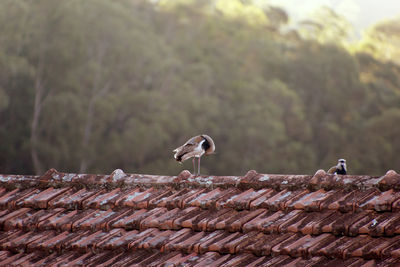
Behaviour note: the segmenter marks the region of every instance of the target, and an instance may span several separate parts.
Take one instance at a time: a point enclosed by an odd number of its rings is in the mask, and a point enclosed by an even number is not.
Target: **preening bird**
[[[347,171],[346,160],[344,159],[339,159],[337,165],[330,168],[327,173],[329,174],[333,174],[346,175]]]
[[[215,146],[214,142],[210,136],[203,134],[191,138],[183,145],[172,151],[175,153],[174,157],[177,161],[181,163],[190,158],[193,158],[193,163],[194,173],[196,173],[195,166],[195,158],[199,159],[198,160],[198,170],[197,175],[200,175],[200,162],[201,156],[213,154],[215,150]]]

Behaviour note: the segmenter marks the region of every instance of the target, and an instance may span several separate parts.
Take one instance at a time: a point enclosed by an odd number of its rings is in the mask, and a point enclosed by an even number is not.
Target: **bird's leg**
[[[201,157],[198,157],[198,175],[200,175],[200,163]]]
[[[195,176],[196,173],[195,164],[195,160],[194,156],[192,160],[193,164],[193,173]]]

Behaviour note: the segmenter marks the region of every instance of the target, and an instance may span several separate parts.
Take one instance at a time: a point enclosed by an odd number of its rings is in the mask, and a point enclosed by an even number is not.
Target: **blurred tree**
[[[334,43],[338,44],[345,45],[347,41],[353,32],[353,28],[351,24],[345,17],[338,14],[333,10],[329,7],[323,6],[315,11],[308,20],[304,20],[300,22],[299,27],[299,34],[306,39],[310,39],[315,40],[321,43]]]
[[[284,10],[254,1],[189,1],[71,0],[60,3],[49,0],[4,0],[0,6],[0,123],[0,173],[42,173],[45,169],[54,168],[64,171],[106,173],[120,167],[127,172],[142,172],[173,175],[183,168],[173,160],[171,150],[191,136],[201,133],[212,135],[217,145],[217,155],[204,158],[204,173],[241,175],[251,168],[260,172],[313,173],[316,169],[329,167],[340,157],[347,158],[352,173],[378,174],[399,166],[396,160],[400,144],[392,140],[399,129],[389,126],[397,123],[400,103],[400,67],[394,63],[383,61],[361,49],[348,53],[346,41],[348,36],[347,22],[330,10],[324,9],[310,19],[317,27],[305,39],[304,28],[288,32],[283,29],[289,18]],[[191,162],[183,166],[190,168]]]
[[[400,64],[400,15],[399,17],[382,21],[372,26],[363,33],[363,38],[358,44],[357,51],[367,52],[373,55],[379,59],[390,61]]]

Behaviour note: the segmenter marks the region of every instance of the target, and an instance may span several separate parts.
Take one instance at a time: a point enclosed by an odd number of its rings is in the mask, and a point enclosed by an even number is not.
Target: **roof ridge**
[[[158,187],[169,186],[178,188],[187,187],[196,188],[200,187],[211,188],[219,187],[223,188],[236,187],[244,190],[252,188],[252,189],[273,188],[277,190],[290,190],[309,189],[313,191],[321,189],[329,190],[336,189],[357,189],[364,190],[372,188],[377,188],[383,191],[392,190],[400,191],[400,174],[393,170],[389,170],[385,175],[381,176],[355,175],[336,175],[328,174],[323,170],[319,170],[313,175],[264,174],[259,173],[254,170],[250,170],[243,176],[220,176],[206,175],[196,176],[191,174],[188,170],[183,170],[178,176],[168,176],[144,174],[127,174],[123,170],[119,169],[114,170],[110,175],[66,173],[58,171],[52,168],[42,175],[0,175],[0,185],[7,188],[50,187],[56,187],[75,186],[79,188],[105,188],[109,189],[118,188],[130,188],[138,186],[145,187]]]

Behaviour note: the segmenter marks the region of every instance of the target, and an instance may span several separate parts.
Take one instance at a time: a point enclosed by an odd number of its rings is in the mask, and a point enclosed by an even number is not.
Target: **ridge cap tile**
[[[253,170],[248,171],[244,176],[212,176],[208,175],[198,176],[191,175],[188,171],[184,170],[177,176],[154,175],[148,174],[128,174],[119,169],[114,170],[111,174],[86,174],[68,173],[60,172],[54,169],[50,169],[44,174],[40,176],[28,175],[0,175],[0,184],[12,185],[23,188],[44,186],[63,187],[69,184],[73,184],[74,186],[92,188],[107,187],[105,188],[125,187],[130,188],[138,186],[151,187],[167,186],[182,187],[182,186],[211,188],[218,187],[238,187],[243,189],[254,188],[252,189],[273,188],[280,190],[288,189],[292,190],[310,188],[318,189],[323,188],[329,190],[341,188],[354,188],[363,189],[375,187],[385,190],[392,188],[396,190],[400,190],[400,175],[391,169],[383,176],[353,175],[335,175],[327,174],[321,170],[314,175],[286,174],[260,174]]]

